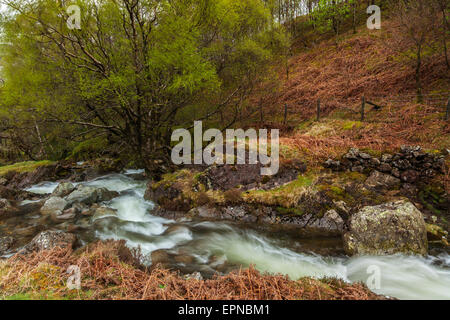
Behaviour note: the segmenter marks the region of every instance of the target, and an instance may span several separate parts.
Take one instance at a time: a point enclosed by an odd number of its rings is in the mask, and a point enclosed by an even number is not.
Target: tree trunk
[[[43,156],[47,157],[47,155],[45,151],[44,143],[42,138],[38,124],[35,118],[34,120],[35,128],[38,139],[39,140],[40,148],[38,155],[38,158],[40,158]]]

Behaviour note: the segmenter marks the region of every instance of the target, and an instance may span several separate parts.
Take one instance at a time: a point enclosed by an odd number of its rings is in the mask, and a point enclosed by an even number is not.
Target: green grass
[[[299,175],[297,179],[289,183],[274,189],[268,190],[259,190],[249,191],[244,194],[244,200],[251,203],[257,203],[275,206],[283,208],[290,209],[294,208],[298,202],[299,198],[304,191],[309,187],[313,185],[315,176],[309,173],[308,175]],[[295,212],[298,214],[300,212]]]
[[[26,293],[20,293],[16,294],[6,297],[5,300],[32,300],[32,298],[30,294]]]
[[[343,125],[342,129],[347,130],[357,129],[361,127],[362,127],[363,124],[359,121],[346,121]]]
[[[17,163],[10,165],[0,167],[0,176],[7,174],[9,172],[13,171],[21,173],[26,172],[31,172],[35,170],[37,168],[41,166],[50,165],[54,163],[54,162],[48,160],[44,160],[42,161],[30,161]]]

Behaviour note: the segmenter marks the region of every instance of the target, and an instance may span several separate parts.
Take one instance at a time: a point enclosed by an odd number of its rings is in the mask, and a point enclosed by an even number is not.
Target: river
[[[119,192],[120,196],[104,204],[117,210],[117,216],[104,217],[90,222],[90,228],[78,235],[84,243],[99,239],[125,239],[129,247],[136,248],[140,247],[142,254],[148,257],[147,263],[151,264],[150,255],[154,250],[165,249],[175,257],[172,262],[172,266],[184,272],[200,271],[208,277],[218,271],[227,272],[241,266],[246,267],[253,264],[259,271],[284,274],[294,279],[307,276],[316,277],[337,277],[350,282],[361,281],[365,283],[375,275],[379,275],[379,282],[371,282],[373,292],[401,299],[450,299],[450,255],[446,252],[439,252],[427,257],[405,256],[404,255],[347,257],[343,253],[340,239],[310,237],[290,232],[282,232],[222,222],[191,221],[187,219],[179,221],[168,220],[151,214],[154,203],[144,200],[146,182],[134,180],[131,176],[140,170],[129,170],[122,174],[111,174],[83,184],[105,188]],[[26,190],[40,194],[51,193],[58,184],[54,182],[46,182],[32,187]],[[28,216],[30,222],[39,221],[35,213]]]

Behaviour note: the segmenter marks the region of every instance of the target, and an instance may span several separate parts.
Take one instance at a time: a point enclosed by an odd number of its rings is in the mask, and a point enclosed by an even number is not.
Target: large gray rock
[[[55,215],[59,215],[67,208],[68,208],[69,204],[66,200],[60,197],[50,197],[44,204],[41,208],[41,213],[47,215],[51,214]]]
[[[72,183],[68,182],[63,182],[59,184],[54,191],[53,190],[52,196],[60,197],[64,197],[71,193],[71,192],[75,190],[75,186]]]
[[[97,189],[98,188],[81,185],[79,185],[74,191],[65,198],[67,202],[71,204],[76,203],[81,203],[85,204],[90,205],[96,202],[98,197],[97,193]]]
[[[98,188],[90,186],[79,185],[76,189],[65,198],[69,204],[78,203],[82,203],[88,205],[94,204],[99,202],[108,201],[118,196],[117,192],[107,190],[106,188]]]
[[[70,233],[67,233],[60,231],[47,230],[40,233],[33,238],[31,242],[26,245],[19,253],[27,253],[36,251],[47,250],[57,247],[71,247],[75,244],[76,240],[76,236]]]
[[[351,217],[349,221],[349,231],[344,234],[344,247],[347,253],[351,255],[388,255],[398,253],[426,255],[428,249],[426,225],[422,214],[413,204],[406,200],[400,200],[381,205],[365,207]]]

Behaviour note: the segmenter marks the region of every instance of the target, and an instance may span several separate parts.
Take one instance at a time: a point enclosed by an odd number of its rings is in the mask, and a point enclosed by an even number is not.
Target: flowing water
[[[241,266],[255,265],[258,270],[274,273],[286,274],[295,279],[306,276],[319,277],[337,277],[350,282],[361,281],[365,283],[370,279],[371,289],[377,293],[402,299],[450,299],[450,255],[445,252],[427,258],[399,255],[378,257],[368,256],[348,258],[344,255],[340,239],[310,237],[296,233],[252,228],[245,226],[222,222],[212,222],[185,220],[177,221],[169,220],[150,214],[154,204],[143,199],[146,182],[133,180],[130,175],[141,172],[134,170],[119,174],[109,175],[83,184],[100,187],[119,192],[120,196],[104,204],[117,210],[117,216],[104,217],[90,222],[91,228],[79,234],[84,243],[98,239],[125,239],[129,247],[140,248],[142,253],[150,259],[151,252],[164,248],[173,258],[171,265],[184,272],[200,271],[207,276],[219,272],[227,272]],[[51,193],[58,184],[49,182],[30,187],[28,191],[42,194]],[[39,222],[39,215],[34,212],[26,216],[29,221]],[[375,275],[379,275],[379,282],[373,280]]]

